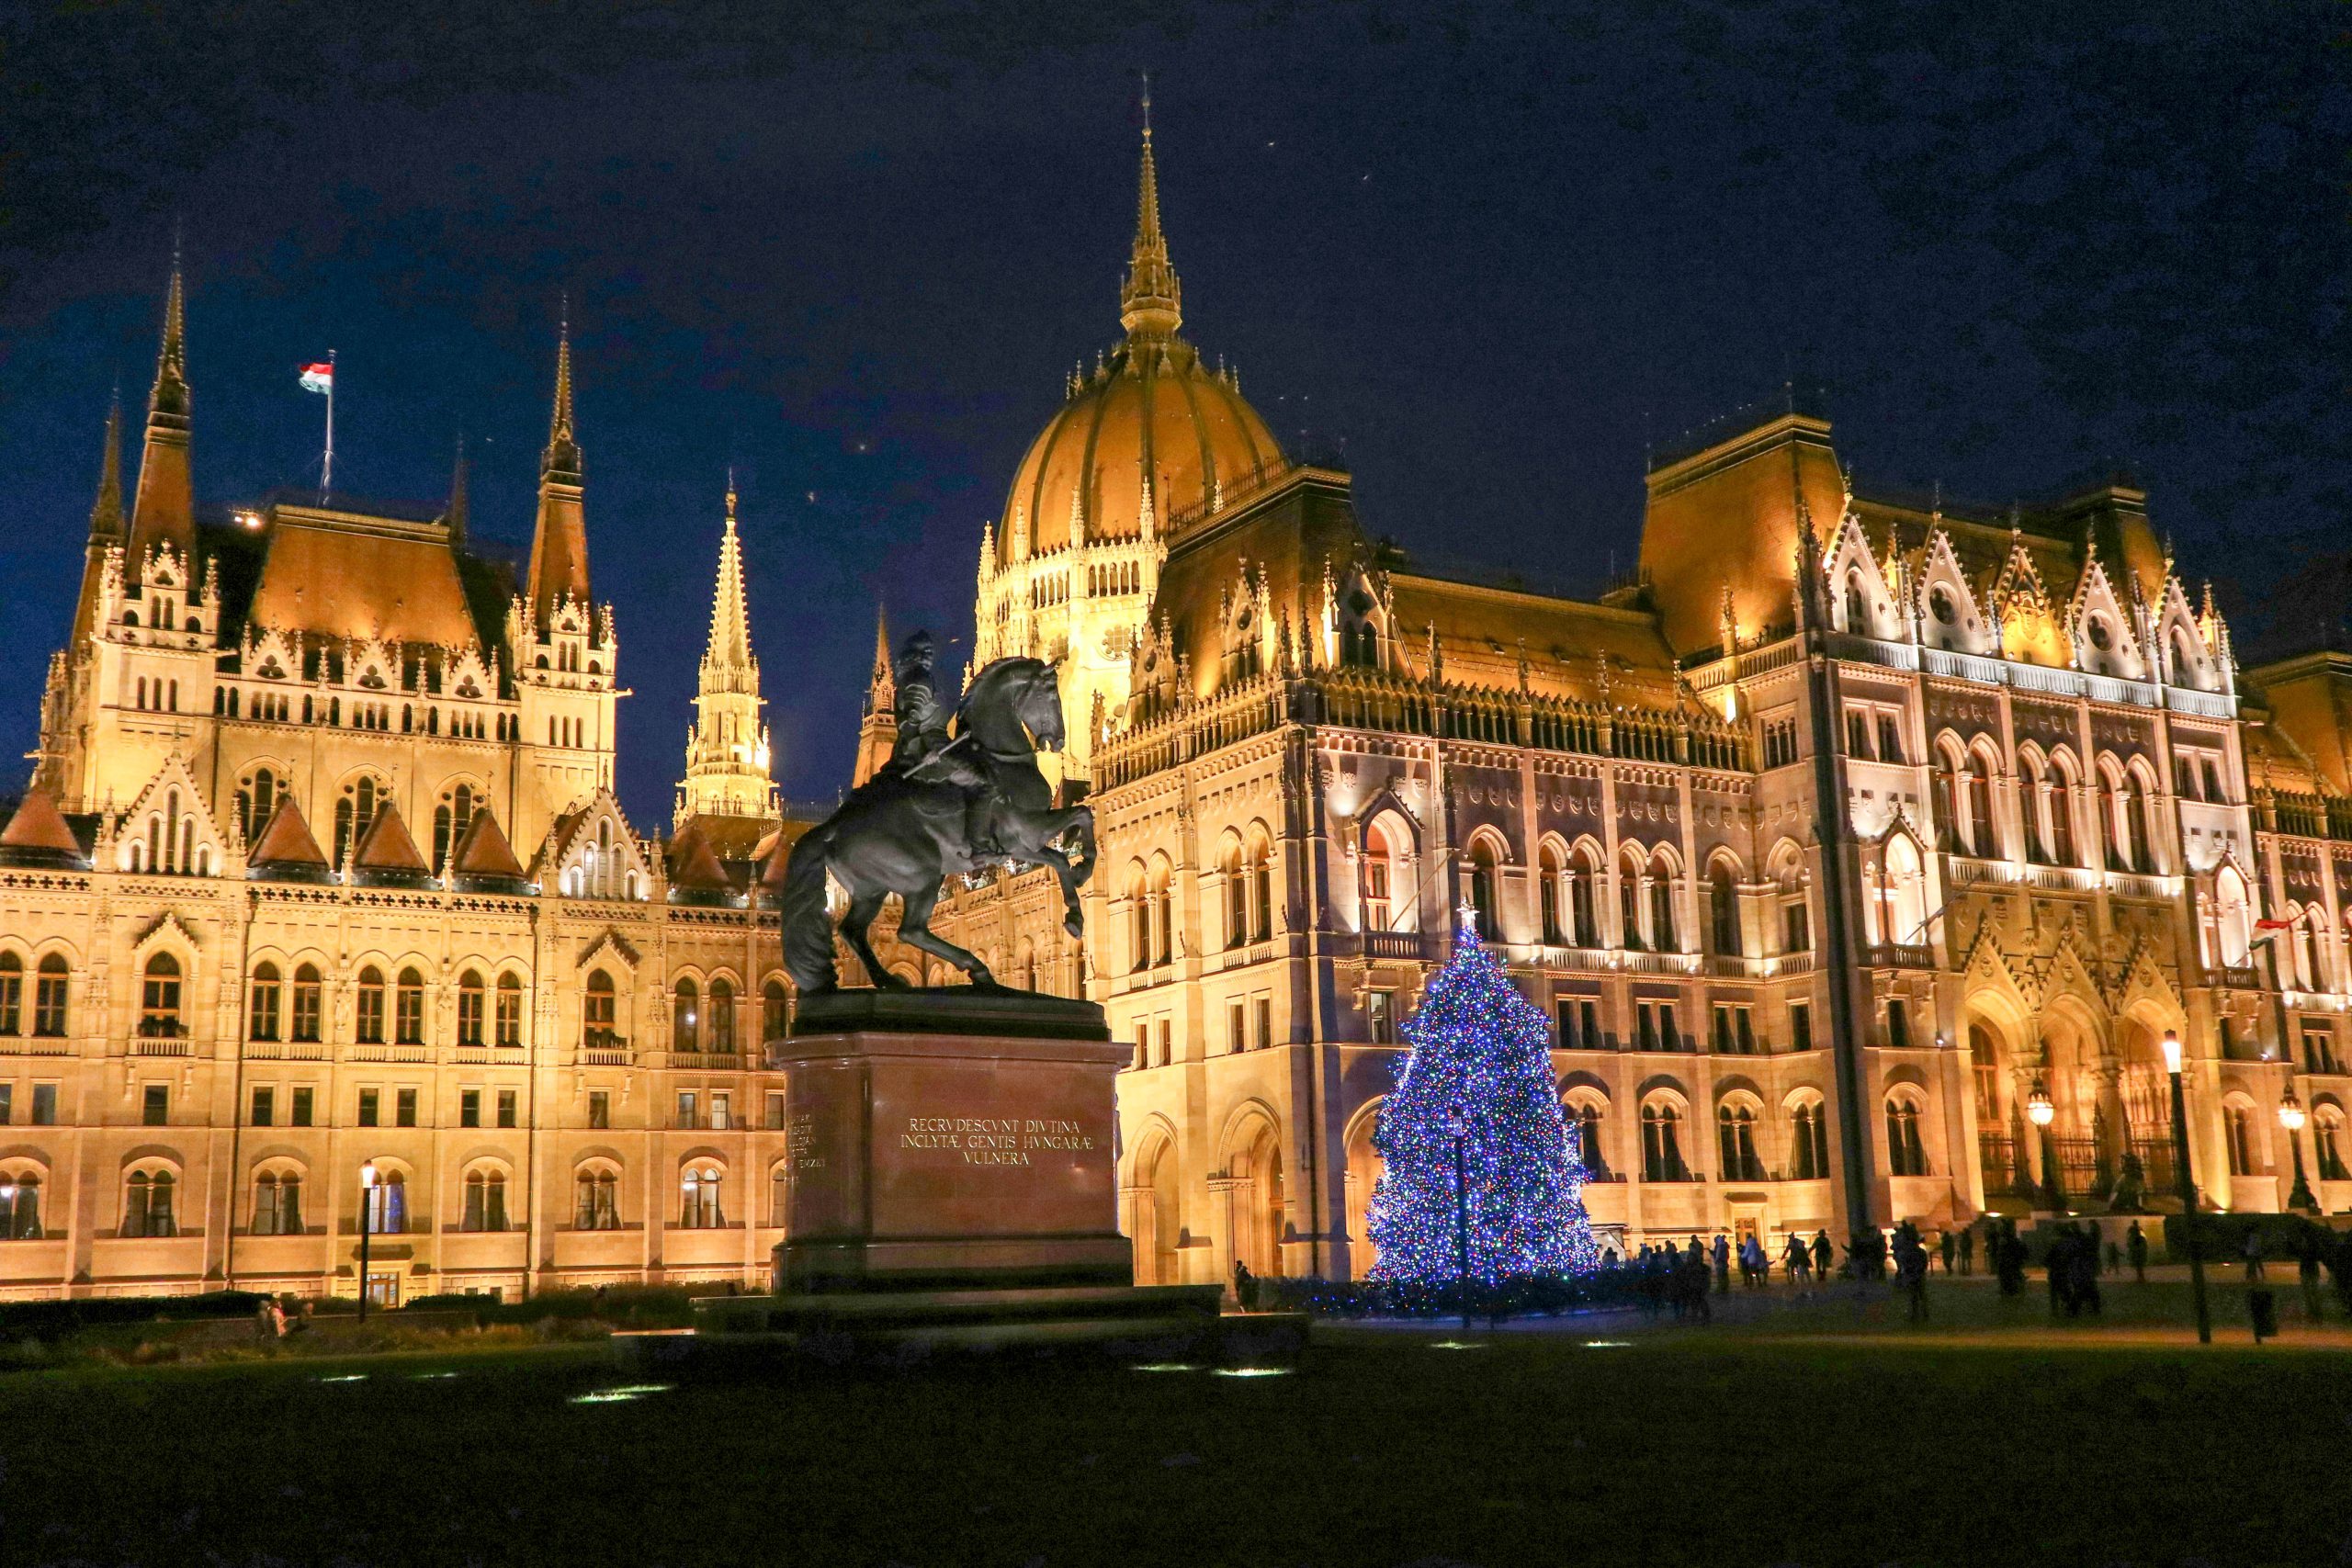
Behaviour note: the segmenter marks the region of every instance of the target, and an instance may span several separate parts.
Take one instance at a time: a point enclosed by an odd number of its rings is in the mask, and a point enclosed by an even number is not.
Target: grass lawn
[[[1612,1325],[1475,1335],[1478,1349],[1441,1349],[1443,1331],[1325,1328],[1297,1373],[1259,1379],[1114,1368],[1009,1367],[819,1378],[770,1386],[685,1386],[612,1404],[572,1401],[621,1382],[599,1347],[229,1366],[27,1372],[0,1380],[0,1560],[99,1563],[470,1563],[1235,1564],[2339,1562],[2352,1547],[2345,1456],[2352,1450],[2352,1358],[2298,1337],[2259,1351],[2237,1342],[2198,1350],[2105,1330],[2058,1339],[2034,1299],[2004,1306],[1962,1284],[1939,1298],[1954,1327],[1921,1335],[1838,1302],[1711,1330],[1623,1330]]]

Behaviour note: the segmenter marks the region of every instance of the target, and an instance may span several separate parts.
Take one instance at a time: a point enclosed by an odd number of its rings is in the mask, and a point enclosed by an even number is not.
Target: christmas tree
[[[1386,1162],[1371,1201],[1367,1230],[1377,1251],[1374,1279],[1445,1281],[1464,1273],[1460,1223],[1466,1204],[1467,1275],[1485,1283],[1519,1276],[1591,1272],[1600,1261],[1581,1193],[1586,1176],[1576,1132],[1564,1116],[1549,1061],[1550,1025],[1476,939],[1474,913],[1464,909],[1453,955],[1433,977],[1404,1033],[1411,1047],[1381,1112],[1373,1145]]]

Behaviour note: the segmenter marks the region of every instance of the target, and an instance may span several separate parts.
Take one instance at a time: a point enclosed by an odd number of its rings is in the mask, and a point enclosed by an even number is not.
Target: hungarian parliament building
[[[1359,524],[1347,473],[1284,449],[1227,366],[1187,339],[1148,130],[1117,340],[1071,373],[976,547],[975,655],[1057,658],[1070,738],[1048,776],[1097,811],[1102,853],[1075,941],[1043,871],[958,879],[933,923],[1011,985],[1098,1000],[1134,1059],[1118,1082],[1120,1218],[1144,1283],[1365,1273],[1374,1129],[1422,987],[1470,920],[1556,1025],[1553,1066],[1592,1174],[1591,1213],[1619,1241],[1959,1224],[1990,1212],[2106,1208],[2120,1186],[2177,1209],[2165,1038],[2180,1043],[2195,1180],[2224,1210],[2283,1209],[2301,1170],[2324,1208],[2352,1207],[2345,1116],[2352,863],[2352,658],[2330,652],[2240,669],[2222,617],[2182,577],[2133,487],[2110,482],[2004,514],[1875,494],[1841,466],[1827,423],[1792,405],[1652,457],[1637,578],[1591,602],[1427,572]],[[763,1058],[792,1010],[769,893],[799,831],[773,779],[732,495],[712,523],[717,583],[682,781],[667,831],[633,823],[613,793],[620,629],[594,592],[569,341],[560,346],[531,550],[520,571],[470,545],[464,481],[431,506],[198,500],[187,310],[175,273],[134,475],[109,421],[74,624],[48,666],[35,767],[0,836],[0,1300],[252,1289],[377,1299],[651,1282],[761,1288],[785,1210],[784,1085]],[[861,780],[892,750],[888,637],[877,646],[855,765]],[[886,939],[883,960],[917,985],[956,978]]]

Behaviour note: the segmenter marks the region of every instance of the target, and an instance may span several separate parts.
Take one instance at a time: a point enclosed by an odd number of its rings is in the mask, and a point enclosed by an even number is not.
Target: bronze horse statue
[[[936,935],[927,926],[946,878],[1001,862],[1049,865],[1060,883],[1066,905],[1065,929],[1075,938],[1083,932],[1078,892],[1095,859],[1093,813],[1084,804],[1059,810],[1035,757],[1038,748],[1059,750],[1066,736],[1054,666],[1024,656],[993,660],[976,676],[956,709],[957,735],[942,750],[908,767],[894,763],[858,787],[829,818],[798,840],[791,849],[780,904],[786,968],[804,997],[838,989],[833,923],[827,907],[828,876],[840,882],[849,899],[839,931],[879,987],[908,988],[881,962],[869,944],[869,929],[891,892],[902,897],[899,940],[954,964],[982,988],[998,984],[978,956]],[[1066,834],[1076,837],[1074,852],[1060,847]],[[974,828],[985,841],[976,852]]]

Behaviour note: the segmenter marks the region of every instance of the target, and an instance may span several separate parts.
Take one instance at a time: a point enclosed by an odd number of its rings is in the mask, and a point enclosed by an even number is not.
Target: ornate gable
[[[1944,529],[1938,527],[1931,533],[1917,576],[1917,597],[1922,617],[1922,639],[1930,646],[1973,654],[1997,653],[1999,645]]]
[[[649,861],[609,786],[599,785],[582,803],[560,818],[541,852],[539,880],[567,897],[641,900],[649,897],[653,880]]]
[[[2208,642],[2205,630],[2191,609],[2177,576],[2167,572],[2156,612],[2154,645],[2165,683],[2205,691],[2223,691],[2222,663]]]
[[[2068,612],[2067,625],[2077,668],[2092,672],[2138,681],[2146,678],[2146,660],[2132,629],[2133,620],[2116,593],[2095,551],[2086,560]]]
[[[1890,640],[1907,640],[1907,633],[1883,569],[1868,542],[1859,517],[1849,506],[1825,555],[1825,573],[1834,626],[1851,634]]]
[[[183,755],[175,750],[122,816],[114,841],[117,870],[207,875],[222,870],[226,852],[225,838],[210,816],[208,804]]]

